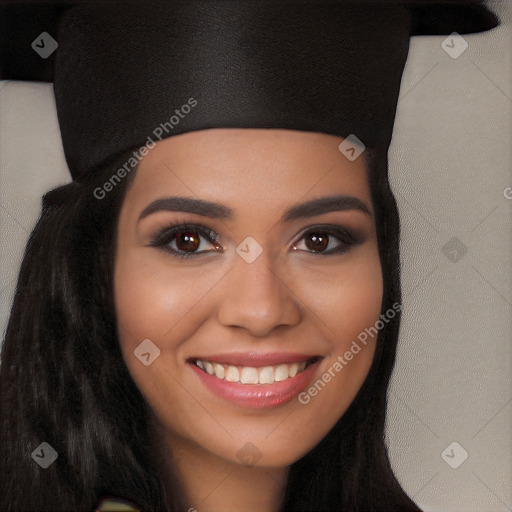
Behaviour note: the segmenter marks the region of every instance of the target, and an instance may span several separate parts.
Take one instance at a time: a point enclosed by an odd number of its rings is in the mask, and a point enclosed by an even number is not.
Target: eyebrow
[[[234,219],[234,213],[232,209],[224,205],[203,200],[185,197],[167,197],[158,199],[149,204],[141,213],[139,217],[138,222],[153,213],[163,211],[175,211],[191,213],[215,219],[230,220]],[[288,222],[302,218],[311,217],[335,211],[340,211],[357,210],[366,214],[372,219],[372,214],[369,207],[363,201],[356,197],[344,195],[337,195],[333,196],[323,197],[294,205],[285,211],[281,218],[281,222]]]

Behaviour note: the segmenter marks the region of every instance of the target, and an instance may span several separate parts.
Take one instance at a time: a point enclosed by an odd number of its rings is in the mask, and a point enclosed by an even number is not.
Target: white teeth
[[[243,384],[258,384],[259,380],[258,379],[258,373],[256,369],[257,368],[247,367],[243,367],[240,376],[240,382]]]
[[[213,366],[211,362],[205,361],[205,366],[206,372],[210,374],[211,375],[215,374],[214,373]]]
[[[274,366],[268,366],[260,368],[250,367],[238,367],[230,365],[225,365],[215,362],[204,360],[195,360],[197,366],[207,373],[220,379],[230,382],[245,384],[272,384],[275,382],[281,382],[289,378],[294,377],[304,371],[307,362],[303,361],[299,363],[282,364]]]
[[[239,371],[237,367],[232,366],[228,366],[225,372],[225,379],[229,382],[239,382]]]
[[[262,384],[273,384],[274,382],[274,372],[272,367],[268,366],[267,367],[263,367],[260,371],[259,376],[259,383]]]
[[[286,380],[289,376],[288,371],[288,366],[285,364],[278,366],[274,373],[274,377],[275,381],[282,381]]]
[[[225,370],[223,366],[217,363],[213,363],[213,367],[216,377],[223,379],[225,376]]]

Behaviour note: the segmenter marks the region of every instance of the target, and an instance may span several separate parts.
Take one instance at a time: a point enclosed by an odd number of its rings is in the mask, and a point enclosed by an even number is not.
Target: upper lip
[[[269,366],[290,363],[306,361],[320,356],[314,354],[310,355],[301,353],[274,352],[270,353],[256,352],[251,352],[239,353],[218,354],[209,356],[193,357],[189,358],[189,361],[198,360],[208,361],[235,366],[258,367]]]

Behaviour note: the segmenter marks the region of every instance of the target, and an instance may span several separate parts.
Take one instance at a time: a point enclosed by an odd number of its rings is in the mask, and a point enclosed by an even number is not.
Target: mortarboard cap
[[[66,159],[74,180],[79,181],[91,175],[95,169],[126,150],[181,133],[210,128],[277,128],[321,132],[346,137],[353,134],[367,146],[384,148],[390,145],[402,73],[407,58],[410,35],[470,33],[492,29],[499,21],[483,2],[474,0],[358,1],[183,0],[177,1],[56,3],[42,6],[15,4],[4,6],[2,16],[4,38],[1,65],[1,79],[53,81],[58,116]],[[31,46],[44,31],[50,33],[59,44],[53,55],[42,58]]]

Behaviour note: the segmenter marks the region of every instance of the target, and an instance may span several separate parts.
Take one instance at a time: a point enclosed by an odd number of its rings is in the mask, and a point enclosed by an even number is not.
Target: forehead
[[[259,205],[263,208],[273,205],[288,204],[322,195],[349,194],[370,202],[370,194],[363,154],[352,162],[340,152],[339,146],[343,139],[329,134],[288,130],[254,129],[211,129],[192,132],[168,138],[159,142],[140,163],[128,193],[130,205],[135,206],[164,195],[179,195],[217,201],[221,198],[223,203],[228,204],[233,208],[242,210]]]

